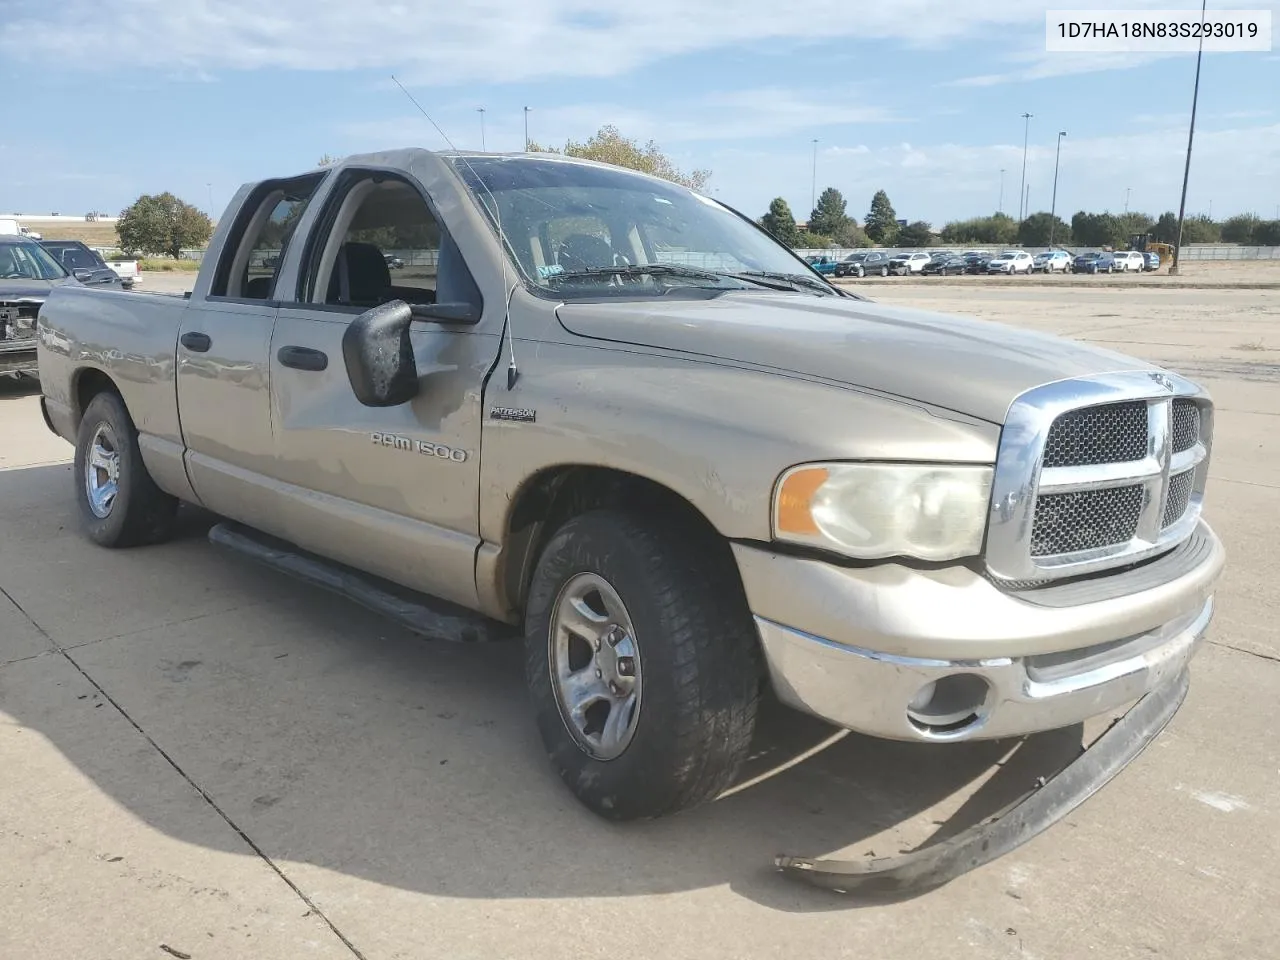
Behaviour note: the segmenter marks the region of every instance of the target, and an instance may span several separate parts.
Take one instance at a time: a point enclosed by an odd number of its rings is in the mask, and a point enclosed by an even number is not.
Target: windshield
[[[94,252],[73,245],[41,244],[56,257],[67,270],[86,269],[94,270],[101,268],[105,265]]]
[[[476,156],[451,159],[453,167],[492,219],[494,202],[515,263],[528,281],[559,296],[662,295],[676,286],[716,289],[762,289],[764,285],[750,280],[751,275],[794,278],[803,291],[839,294],[772,238],[719,203],[680,186],[620,169],[542,158]],[[642,269],[649,264],[664,267],[650,275]],[[614,267],[627,269],[626,280],[613,271]]]
[[[1015,259],[1018,255],[1018,251],[1004,251],[999,254],[999,259]]]
[[[845,258],[845,262],[859,262],[865,260],[869,255],[865,253],[854,253]]]
[[[54,280],[66,277],[67,273],[50,253],[34,241],[28,242],[8,242],[0,243],[0,280]]]

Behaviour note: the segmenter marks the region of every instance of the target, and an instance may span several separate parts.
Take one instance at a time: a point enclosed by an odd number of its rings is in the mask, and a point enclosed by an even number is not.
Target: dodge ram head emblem
[[[1174,384],[1171,378],[1164,373],[1156,372],[1150,372],[1148,375],[1150,379],[1164,388],[1171,393],[1175,390]]]

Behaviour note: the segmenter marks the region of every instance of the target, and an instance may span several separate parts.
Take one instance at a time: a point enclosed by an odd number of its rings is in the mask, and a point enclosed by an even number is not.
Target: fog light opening
[[[983,720],[990,689],[988,682],[983,677],[973,674],[954,674],[923,685],[907,705],[907,718],[917,730],[929,736],[952,735],[962,732]]]

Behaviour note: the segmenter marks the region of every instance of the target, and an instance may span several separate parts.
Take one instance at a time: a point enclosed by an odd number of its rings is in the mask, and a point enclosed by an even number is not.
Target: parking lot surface
[[[969,314],[1059,333],[1151,359],[1206,383],[1218,406],[1207,514],[1229,550],[1212,637],[1195,662],[1190,697],[1170,727],[1126,772],[1069,818],[1023,848],[926,896],[893,904],[865,904],[793,884],[770,869],[773,854],[883,853],[999,807],[1002,773],[974,788],[1011,745],[913,746],[844,736],[779,707],[767,710],[742,788],[703,808],[666,821],[616,826],[585,812],[548,769],[524,698],[520,652],[514,645],[464,646],[425,642],[350,604],[218,551],[203,537],[211,519],[191,510],[180,538],[160,547],[108,553],[78,535],[68,445],[45,431],[33,391],[0,380],[0,958],[395,958],[794,957],[957,958],[1272,958],[1278,955],[1273,918],[1280,887],[1280,743],[1274,733],[1280,674],[1280,298],[1262,290],[965,286],[903,281],[866,289],[883,301]],[[1030,741],[1031,762],[1061,760],[1079,745],[1078,730]],[[825,742],[829,745],[771,777],[765,774]]]

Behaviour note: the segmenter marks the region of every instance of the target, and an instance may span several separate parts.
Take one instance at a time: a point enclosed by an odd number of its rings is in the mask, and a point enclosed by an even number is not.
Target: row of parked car
[[[928,275],[1066,273],[1105,273],[1153,271],[1160,267],[1160,258],[1156,252],[1126,251],[1094,251],[1073,255],[1065,250],[1058,249],[1033,255],[1023,250],[1007,250],[996,253],[980,250],[957,252],[948,250],[890,253],[879,251],[857,251],[840,260],[827,255],[814,255],[806,258],[812,268],[820,274],[841,277]]]

